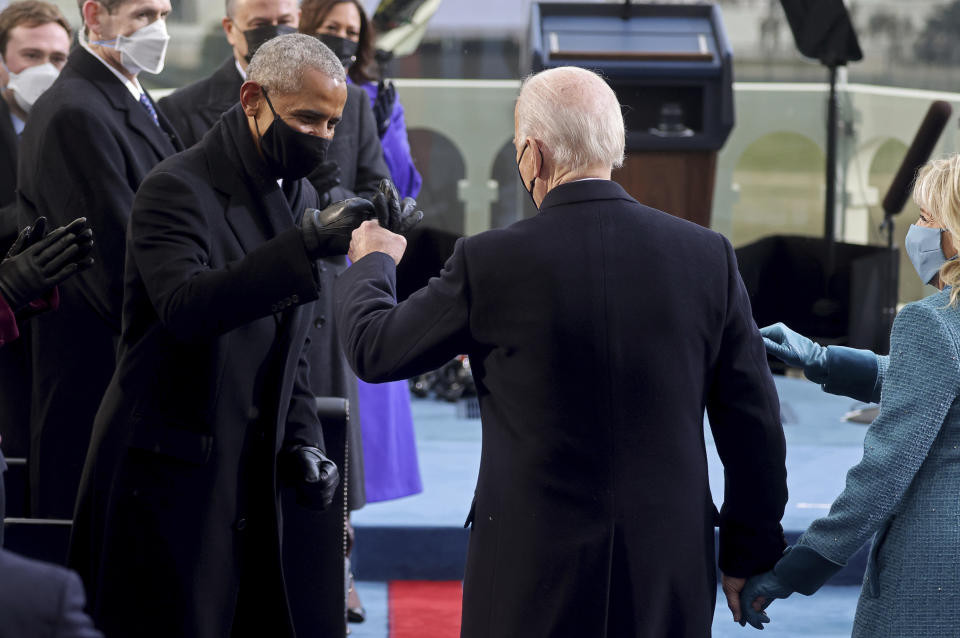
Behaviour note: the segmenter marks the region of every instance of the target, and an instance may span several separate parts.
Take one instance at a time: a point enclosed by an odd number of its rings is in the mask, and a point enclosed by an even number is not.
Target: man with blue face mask
[[[85,0],[79,3],[84,23],[79,46],[73,50],[58,80],[34,105],[22,137],[18,184],[21,227],[42,214],[54,228],[82,214],[97,231],[97,243],[93,250],[96,265],[61,287],[61,312],[42,318],[31,326],[30,355],[32,370],[30,479],[31,515],[70,519],[94,416],[115,367],[116,349],[120,337],[125,230],[136,190],[145,176],[158,162],[183,148],[174,131],[137,80],[142,72],[157,73],[162,69],[168,41],[165,20],[171,9],[169,0]]]

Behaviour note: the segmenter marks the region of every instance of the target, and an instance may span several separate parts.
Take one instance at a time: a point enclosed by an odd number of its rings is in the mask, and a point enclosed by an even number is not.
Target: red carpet
[[[458,638],[460,633],[462,582],[402,581],[390,581],[389,586],[389,638]]]

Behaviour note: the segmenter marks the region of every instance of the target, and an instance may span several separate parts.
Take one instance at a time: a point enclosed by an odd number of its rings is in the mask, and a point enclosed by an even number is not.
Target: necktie
[[[152,103],[146,94],[147,93],[141,93],[139,99],[140,104],[143,106],[150,116],[155,124],[159,127],[159,122],[158,115]]]

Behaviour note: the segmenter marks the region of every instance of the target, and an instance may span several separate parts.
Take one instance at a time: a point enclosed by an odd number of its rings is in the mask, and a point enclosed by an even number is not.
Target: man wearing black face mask
[[[296,31],[300,18],[299,3],[295,0],[225,0],[226,14],[222,21],[224,31],[234,53],[210,76],[180,89],[158,102],[160,110],[166,115],[187,147],[197,143],[223,113],[236,103],[250,58],[259,46],[273,37]],[[379,180],[390,177],[377,134],[377,125],[367,98],[362,89],[351,85],[337,136],[331,147],[329,160],[318,166],[309,177],[321,197],[322,204],[357,196],[372,197],[376,192]]]
[[[309,337],[318,291],[317,259],[345,252],[352,229],[375,214],[372,203],[354,198],[317,212],[317,193],[304,177],[322,160],[347,96],[340,62],[314,38],[292,33],[263,44],[249,65],[249,80],[240,88],[240,103],[225,113],[198,145],[156,166],[137,193],[128,230],[124,325],[117,370],[97,416],[74,522],[70,561],[87,583],[91,610],[107,635],[153,637],[293,636],[282,558],[279,489],[293,490],[302,506],[320,509],[329,505],[339,479],[337,467],[326,459],[324,441],[308,386]]]

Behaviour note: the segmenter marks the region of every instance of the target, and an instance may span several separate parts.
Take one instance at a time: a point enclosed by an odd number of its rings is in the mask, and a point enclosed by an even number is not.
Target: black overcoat
[[[158,165],[138,191],[129,225],[122,338],[117,369],[98,412],[80,491],[70,551],[71,565],[84,577],[94,617],[108,636],[221,638],[230,634],[239,592],[256,605],[245,610],[270,628],[263,635],[292,636],[280,552],[280,518],[276,458],[283,445],[297,442],[323,448],[323,439],[308,386],[308,336],[317,289],[314,264],[307,257],[295,218],[318,201],[315,191],[306,180],[284,183],[284,193],[265,171],[239,103],[194,147]]]
[[[478,391],[483,425],[482,458],[471,515],[472,527],[465,574],[462,637],[708,637],[716,598],[714,539],[715,510],[709,487],[702,419],[706,408],[727,477],[721,525],[720,565],[727,573],[743,577],[771,567],[784,547],[780,521],[786,500],[785,448],[776,393],[730,243],[719,234],[636,203],[613,181],[597,180],[562,184],[547,195],[537,217],[459,241],[441,276],[394,307],[394,264],[385,253],[373,253],[355,263],[337,282],[338,320],[347,357],[360,377],[373,382],[404,378],[434,368],[458,353],[469,353]]]
[[[33,374],[30,453],[31,515],[70,518],[94,416],[115,367],[117,343],[120,335],[125,233],[135,193],[144,177],[159,161],[181,149],[178,138],[162,116],[159,127],[118,78],[102,62],[81,47],[75,47],[55,84],[34,104],[21,140],[18,181],[21,227],[44,214],[51,229],[84,215],[96,234],[93,252],[94,266],[60,285],[61,310],[38,317],[30,327],[30,360]]]
[[[0,387],[0,433],[4,440],[4,446],[10,456],[27,456],[29,448],[29,414],[30,380],[26,345],[29,337],[26,325],[21,325],[21,338],[0,349],[0,379],[4,379]],[[16,187],[18,140],[10,116],[10,110],[6,100],[0,98],[0,259],[4,257],[17,236],[19,227],[16,204]]]

